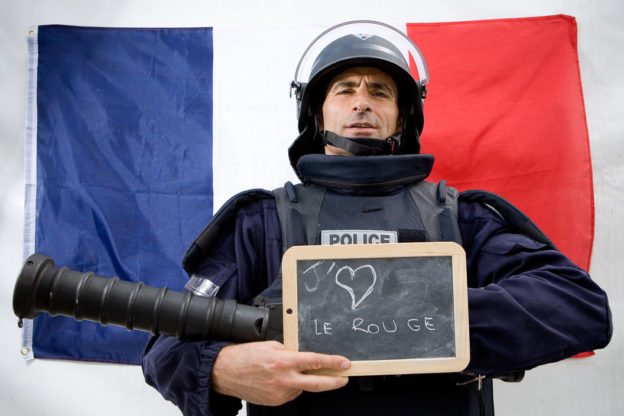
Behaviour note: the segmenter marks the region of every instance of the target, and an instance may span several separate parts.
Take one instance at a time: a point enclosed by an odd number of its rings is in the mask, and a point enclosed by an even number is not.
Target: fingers
[[[351,366],[350,362],[346,357],[335,355],[329,355],[307,352],[296,353],[297,361],[297,369],[301,371],[308,371],[328,369],[331,370],[348,370]]]
[[[323,370],[346,370],[351,367],[351,363],[346,357],[337,355],[331,355],[309,352],[297,352],[285,350],[284,345],[275,341],[269,341],[264,344],[273,349],[282,351],[282,356],[287,357],[291,360],[297,370],[304,372],[306,371]]]
[[[305,374],[309,371],[336,370],[345,370],[351,367],[350,361],[346,357],[335,355],[329,355],[307,352],[293,353],[296,358],[296,372],[291,384],[299,389],[311,392],[321,392],[340,388],[347,384],[348,377],[343,376],[312,374]]]
[[[295,379],[293,384],[299,389],[310,392],[320,392],[332,390],[340,388],[344,386],[348,383],[348,377],[344,376],[332,376],[324,375],[304,374],[300,374]]]

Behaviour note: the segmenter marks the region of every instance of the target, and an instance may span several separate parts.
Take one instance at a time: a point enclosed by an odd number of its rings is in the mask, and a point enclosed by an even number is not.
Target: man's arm
[[[195,342],[181,341],[173,337],[158,336],[152,338],[146,347],[142,360],[142,368],[146,382],[157,390],[163,397],[176,405],[184,415],[236,415],[241,406],[240,400],[232,397],[223,396],[212,391],[211,386],[212,366],[219,352],[228,343],[212,341],[208,342],[202,341]]]
[[[492,211],[477,203],[460,202],[459,223],[467,255],[468,270],[471,360],[467,371],[487,375],[500,375],[563,359],[581,352],[603,347],[609,342],[612,330],[611,318],[606,295],[591,279],[587,273],[575,265],[563,254],[514,231]]]
[[[280,343],[272,341],[228,345],[224,342],[185,342],[172,337],[153,337],[147,347],[142,362],[146,382],[157,389],[165,399],[173,402],[186,415],[235,415],[241,407],[239,398],[255,404],[278,405],[294,399],[303,391],[317,392],[340,388],[348,382],[346,377],[303,374],[306,370],[325,369],[343,370],[350,367],[350,362],[343,357],[311,353],[286,351]]]
[[[171,401],[179,407],[185,415],[236,414],[240,406],[240,398],[259,404],[279,404],[292,399],[303,391],[322,391],[342,387],[347,381],[345,377],[320,376],[304,374],[307,370],[320,368],[343,369],[350,366],[349,361],[343,357],[318,354],[286,351],[280,343],[270,341],[235,345],[216,341],[187,342],[163,336],[152,338],[144,353],[142,363],[145,380],[160,392],[164,398]],[[218,297],[236,299],[240,302],[248,302],[271,283],[278,276],[281,258],[281,236],[274,201],[268,199],[261,201],[252,201],[240,207],[233,222],[223,228],[211,252],[195,272],[210,277],[212,282],[220,287]]]

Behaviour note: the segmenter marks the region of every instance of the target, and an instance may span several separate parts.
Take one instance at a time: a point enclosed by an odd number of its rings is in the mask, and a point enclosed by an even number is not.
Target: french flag
[[[298,59],[309,42],[326,27],[316,26],[140,29],[79,27],[51,25],[32,28],[29,35],[29,85],[26,146],[26,180],[25,257],[35,252],[51,255],[57,265],[181,291],[187,278],[180,264],[183,253],[217,208],[235,192],[255,187],[271,189],[295,178],[288,164],[286,149],[296,135],[295,103],[286,92]],[[549,236],[558,248],[584,269],[589,267],[593,237],[593,192],[590,153],[576,45],[576,23],[574,17],[559,15],[532,18],[426,24],[396,23],[416,42],[426,59],[431,79],[425,104],[425,127],[421,139],[423,152],[437,157],[430,180],[444,179],[459,189],[485,189],[499,194],[527,213]],[[24,342],[28,357],[67,359],[137,364],[149,334],[43,314],[25,325]]]

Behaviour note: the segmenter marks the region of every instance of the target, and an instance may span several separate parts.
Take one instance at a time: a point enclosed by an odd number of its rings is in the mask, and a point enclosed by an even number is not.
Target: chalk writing
[[[353,319],[352,326],[352,331],[359,331],[371,334],[377,334],[381,332],[390,333],[397,332],[398,329],[396,320],[392,319],[388,324],[385,320],[381,321],[381,326],[373,322],[373,323],[366,324],[363,318],[358,317]],[[421,326],[418,324],[419,320],[415,318],[407,320],[403,329],[407,328],[409,331],[416,332],[420,332]],[[430,331],[435,330],[431,317],[424,317],[425,324],[425,328]]]
[[[304,285],[307,291],[311,293],[315,291],[318,287],[319,281],[320,283],[320,278],[317,271],[318,267],[324,263],[324,259],[313,264],[309,267],[303,271],[303,275],[308,278],[304,281]],[[310,285],[310,271],[313,271],[312,281]]]
[[[377,273],[372,265],[365,264],[354,269],[349,266],[344,266],[340,268],[335,272],[334,279],[335,283],[349,294],[351,301],[351,309],[354,310],[373,292],[377,278]],[[305,289],[310,293],[317,290],[322,277],[329,276],[334,269],[336,263],[332,261],[328,268],[323,259],[304,269],[302,273],[305,278],[303,282]]]
[[[332,328],[331,327],[331,323],[329,322],[323,322],[320,329],[319,326],[318,320],[314,319],[315,330],[315,334],[318,335],[331,335]]]
[[[335,279],[336,284],[347,291],[351,298],[351,309],[354,310],[372,293],[377,279],[377,274],[374,268],[370,265],[367,264],[354,269],[349,266],[343,266],[336,272]],[[357,275],[359,280],[366,280],[370,281],[370,284],[364,283],[363,287],[365,290],[360,296],[356,295],[355,290],[356,287],[362,287],[362,285],[353,286],[353,282]]]
[[[391,334],[399,331],[405,331],[418,333],[422,330],[435,331],[435,327],[434,318],[426,316],[422,318],[423,325],[419,318],[412,318],[405,320],[400,320],[398,325],[396,319],[383,320],[379,321],[367,322],[363,318],[359,317],[354,318],[351,325],[351,330],[358,332],[374,335],[381,333]],[[333,322],[321,321],[314,319],[314,331],[315,335],[332,335],[333,327]],[[344,327],[344,325],[337,324],[336,327]]]

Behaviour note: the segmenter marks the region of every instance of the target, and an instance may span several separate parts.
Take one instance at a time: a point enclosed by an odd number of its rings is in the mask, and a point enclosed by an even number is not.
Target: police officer
[[[191,277],[186,287],[197,294],[231,298],[250,303],[259,296],[273,298],[281,296],[280,261],[283,251],[292,245],[321,244],[324,231],[338,234],[343,230],[393,231],[397,241],[459,241],[467,252],[471,361],[465,372],[456,374],[354,378],[305,374],[308,369],[349,369],[351,363],[345,357],[284,350],[282,344],[273,341],[237,344],[216,341],[186,342],[168,337],[153,337],[146,349],[142,362],[146,380],[188,415],[236,414],[242,399],[247,401],[249,414],[361,415],[365,414],[472,415],[493,414],[492,377],[520,378],[523,370],[607,345],[611,335],[611,324],[606,295],[586,274],[556,249],[545,236],[504,201],[488,193],[459,193],[451,188],[424,180],[432,169],[433,156],[419,154],[428,71],[419,50],[407,37],[384,23],[348,22],[324,32],[312,43],[302,58],[292,85],[298,103],[299,135],[289,150],[290,161],[302,184],[292,185],[270,192],[255,191],[238,195],[227,203],[229,215],[215,215],[219,234],[208,242],[196,242],[187,253],[184,264]],[[412,77],[403,50],[414,59],[420,79]]]

